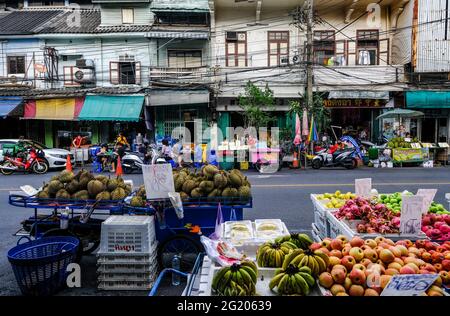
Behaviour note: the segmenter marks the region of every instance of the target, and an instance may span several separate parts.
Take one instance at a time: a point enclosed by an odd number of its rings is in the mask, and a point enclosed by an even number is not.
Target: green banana
[[[279,294],[281,294],[285,293],[285,287],[287,284],[288,279],[289,281],[289,276],[288,274],[284,274],[279,283],[278,282],[277,290]]]
[[[239,286],[240,285],[244,284],[244,281],[241,273],[239,269],[237,272],[236,270],[236,282]]]
[[[241,286],[245,284],[250,284],[248,283],[254,282],[252,278],[248,272],[244,269],[241,266],[241,270],[240,268],[239,272],[243,281],[243,284],[242,282]]]
[[[241,266],[247,266],[251,268],[255,273],[256,275],[258,274],[258,270],[257,267],[253,261],[242,261],[241,264]]]
[[[285,273],[281,273],[277,275],[270,281],[269,285],[269,289],[272,290],[273,290],[274,287],[278,286],[278,285],[283,277],[285,276]]]
[[[229,267],[225,267],[221,269],[220,269],[216,274],[213,279],[212,284],[211,286],[213,290],[217,290],[217,286],[219,282],[227,272],[228,270],[229,272]]]
[[[241,266],[240,270],[242,275],[244,276],[243,271],[247,274],[248,274],[252,282],[255,283],[257,282],[257,276],[254,270],[248,266]]]
[[[302,294],[307,295],[308,295],[310,291],[307,283],[300,274],[296,273],[295,276],[297,283],[301,289],[302,290]]]
[[[303,250],[299,249],[293,249],[289,254],[285,256],[285,258],[283,262],[282,269],[285,270],[286,270],[289,265],[295,258],[301,254],[303,254]]]
[[[310,288],[314,286],[315,284],[315,280],[310,274],[303,272],[299,271],[301,272],[298,272],[299,275],[303,277],[303,278],[307,283]]]

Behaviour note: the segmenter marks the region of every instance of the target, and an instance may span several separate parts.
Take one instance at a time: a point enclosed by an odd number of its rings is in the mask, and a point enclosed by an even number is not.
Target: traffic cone
[[[115,172],[116,176],[122,176],[123,174],[122,166],[121,164],[121,160],[120,155],[117,160],[116,173]]]
[[[299,162],[297,156],[297,152],[294,152],[294,159],[292,164],[293,168],[299,168]]]
[[[67,155],[66,162],[66,170],[69,171],[73,171],[72,165],[71,162],[70,155]]]

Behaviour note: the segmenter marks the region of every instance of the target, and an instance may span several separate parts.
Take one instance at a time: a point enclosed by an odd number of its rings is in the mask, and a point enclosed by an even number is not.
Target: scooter
[[[324,149],[318,152],[312,161],[312,165],[313,169],[319,169],[323,167],[344,167],[347,169],[354,169],[357,167],[358,163],[356,158],[358,154],[356,148],[351,148],[340,151],[337,151],[332,154],[328,153],[328,149]]]
[[[44,174],[49,171],[49,166],[47,162],[44,157],[44,153],[41,151],[31,147],[26,150],[26,158],[16,157],[10,157],[9,155],[5,155],[4,160],[0,166],[0,170],[3,175],[10,175],[14,173],[19,171],[26,172],[32,172],[38,174]]]
[[[146,159],[145,155],[140,152],[127,152],[122,159],[122,166],[124,173],[129,174],[135,171],[142,172],[142,166],[148,164],[160,164],[171,163],[173,168],[175,163],[172,159],[165,159],[157,149],[155,145],[150,145],[150,153],[149,158],[151,159]]]

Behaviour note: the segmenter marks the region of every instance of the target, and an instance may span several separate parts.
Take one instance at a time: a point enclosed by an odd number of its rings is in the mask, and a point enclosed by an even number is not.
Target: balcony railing
[[[152,67],[150,70],[150,81],[166,81],[183,82],[187,82],[210,81],[211,77],[209,67],[203,67],[183,68],[161,67]]]

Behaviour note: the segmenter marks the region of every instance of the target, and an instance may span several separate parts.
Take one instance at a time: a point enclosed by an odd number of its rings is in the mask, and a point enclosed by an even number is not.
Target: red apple
[[[350,245],[353,247],[362,247],[365,243],[365,241],[361,238],[358,236],[353,237],[350,241]]]
[[[340,284],[344,284],[346,276],[346,272],[342,269],[334,269],[331,271],[331,275],[335,283]]]
[[[353,267],[356,263],[356,261],[354,257],[350,256],[344,256],[341,260],[341,265],[345,266],[347,269],[347,271],[351,271]]]
[[[332,250],[329,252],[329,256],[333,256],[335,257],[342,258],[343,256],[341,251],[339,250]]]
[[[350,272],[349,277],[353,284],[361,285],[365,284],[366,278],[366,277],[365,273],[361,270],[357,269],[354,269]]]
[[[360,262],[364,257],[364,253],[362,249],[358,247],[354,247],[350,249],[349,254],[351,256],[355,258],[356,262]]]
[[[402,267],[399,272],[401,273],[399,274],[416,274],[415,270],[409,266],[407,265],[406,265]]]
[[[315,242],[316,243],[312,243],[310,246],[310,249],[314,251],[319,249],[323,246],[319,243]]]
[[[389,250],[387,249],[383,249],[379,254],[379,258],[384,262],[382,263],[388,263],[386,264],[393,262],[395,258],[394,254]]]
[[[363,286],[359,285],[356,285],[354,284],[350,287],[348,295],[349,294],[351,296],[363,296],[365,291]]]
[[[333,239],[331,242],[330,246],[332,250],[342,250],[343,248],[343,244],[342,240],[338,239]]]
[[[323,272],[319,277],[319,284],[323,287],[329,289],[334,284],[334,280],[331,274],[327,272]]]

